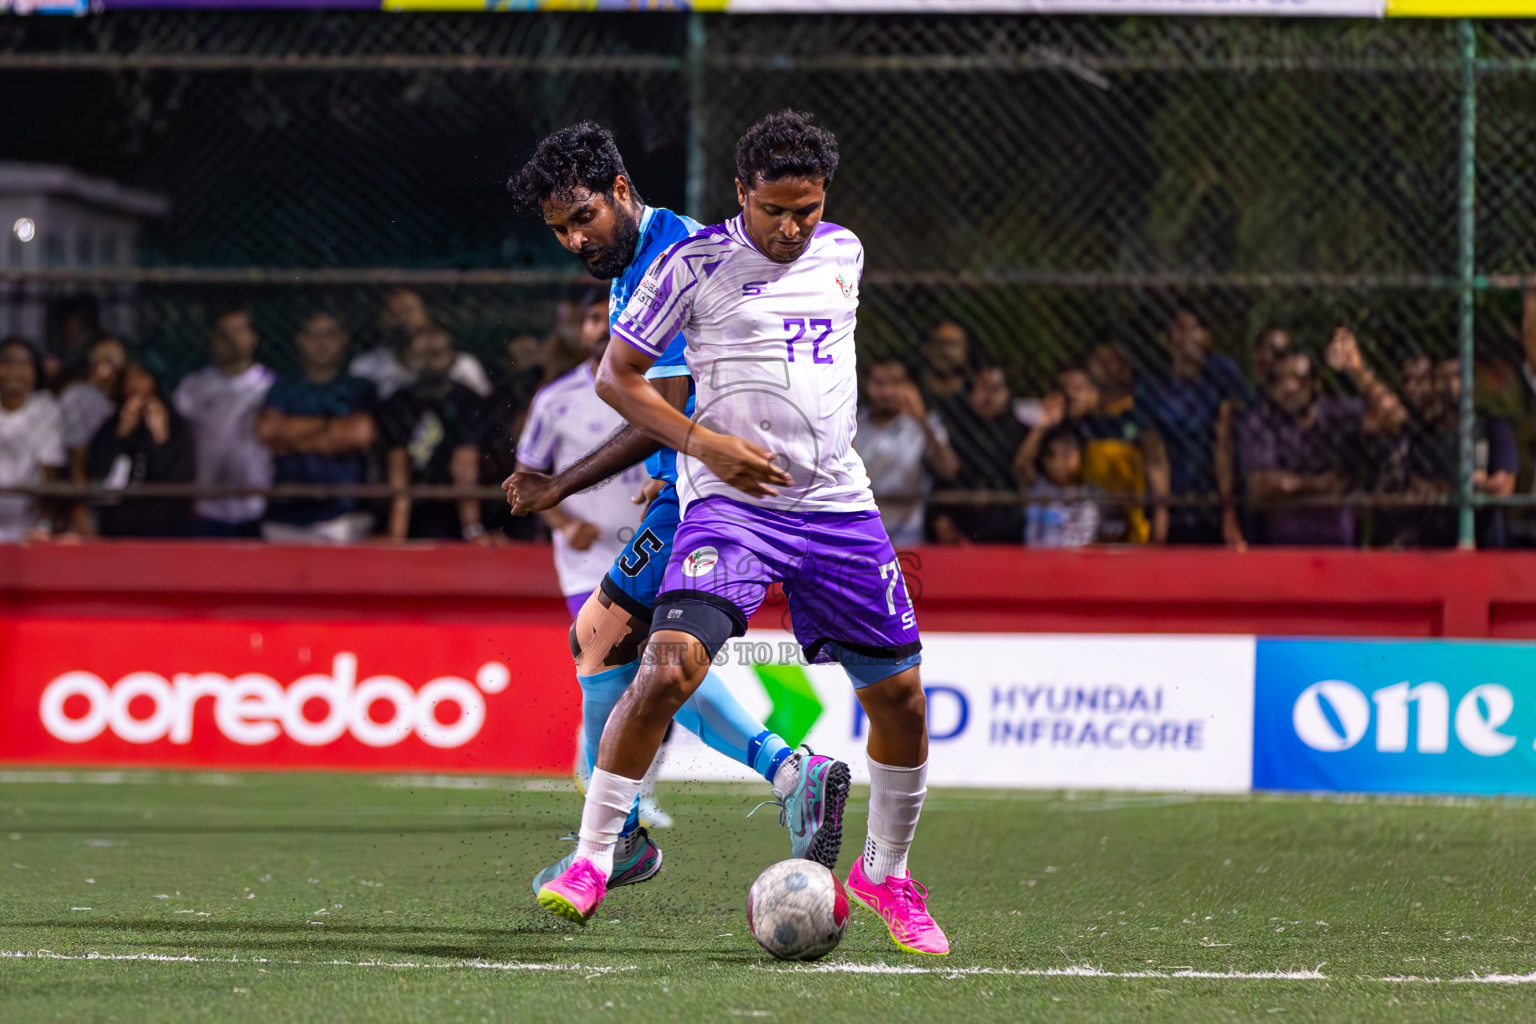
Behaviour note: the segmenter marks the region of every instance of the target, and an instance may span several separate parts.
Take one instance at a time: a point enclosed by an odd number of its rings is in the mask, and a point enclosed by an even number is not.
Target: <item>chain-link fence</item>
[[[733,213],[734,141],[762,113],[788,105],[812,111],[838,135],[843,157],[828,216],[860,233],[867,253],[859,335],[862,365],[915,381],[955,457],[872,474],[891,500],[928,494],[925,534],[941,539],[1156,540],[1385,544],[1530,543],[1524,510],[1536,465],[1536,394],[1524,368],[1522,288],[1536,261],[1529,126],[1536,101],[1536,25],[1152,18],[267,14],[129,14],[0,22],[0,89],[27,100],[0,108],[0,152],[6,160],[59,165],[167,197],[164,216],[140,216],[134,258],[84,236],[11,238],[0,262],[4,315],[68,364],[84,355],[70,297],[96,295],[106,330],[122,332],[167,387],[205,360],[207,317],[232,302],[250,307],[267,366],[295,371],[293,338],[310,312],[327,309],[350,333],[356,353],[389,344],[379,316],[392,289],[412,287],[458,344],[508,385],[492,403],[523,401],[526,363],[545,373],[576,360],[562,303],[583,281],[540,224],[516,216],[501,184],[544,133],[586,117],[611,126],[644,198],[711,221]],[[870,418],[874,438],[907,392],[886,387]],[[515,414],[484,441],[507,463]],[[388,486],[381,456],[357,483]]]

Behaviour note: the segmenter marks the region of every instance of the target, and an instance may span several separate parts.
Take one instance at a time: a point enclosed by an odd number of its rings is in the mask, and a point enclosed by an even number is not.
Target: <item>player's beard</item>
[[[606,245],[590,245],[582,249],[580,256],[589,274],[600,280],[610,280],[620,275],[633,259],[639,232],[639,220],[623,207],[615,206],[614,211],[616,230],[614,240]]]

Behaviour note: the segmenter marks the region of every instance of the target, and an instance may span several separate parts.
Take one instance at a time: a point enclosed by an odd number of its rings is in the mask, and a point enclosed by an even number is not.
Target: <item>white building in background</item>
[[[102,328],[131,335],[135,328],[135,289],[131,283],[17,281],[5,272],[17,270],[105,270],[136,267],[139,231],[147,220],[164,216],[171,205],[165,196],[120,185],[108,179],[90,176],[61,165],[0,161],[0,276],[0,337],[16,333],[41,344],[48,344],[50,306],[67,296],[92,295],[97,299]]]

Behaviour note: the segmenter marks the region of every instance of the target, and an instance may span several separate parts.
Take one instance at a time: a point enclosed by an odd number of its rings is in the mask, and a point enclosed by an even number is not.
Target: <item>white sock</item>
[[[800,764],[800,754],[793,754],[783,760],[775,772],[772,787],[775,792],[782,795],[790,793],[799,782]]]
[[[589,859],[597,870],[606,877],[612,873],[615,846],[641,785],[640,780],[633,780],[598,768],[593,771],[583,809],[576,857]]]
[[[907,854],[913,840],[926,792],[926,764],[914,767],[887,766],[868,758],[871,780],[868,828],[863,865],[869,879],[879,885],[892,876],[902,877],[907,873]]]

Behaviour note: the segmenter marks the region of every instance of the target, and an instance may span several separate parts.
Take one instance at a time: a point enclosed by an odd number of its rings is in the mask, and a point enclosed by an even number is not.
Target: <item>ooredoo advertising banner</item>
[[[1249,789],[1252,752],[1253,637],[1225,637],[975,634],[926,634],[923,639],[923,677],[927,698],[930,737],[929,783],[936,786],[1089,788],[1238,793]],[[788,633],[755,631],[727,648],[715,669],[743,703],[789,740],[850,762],[856,781],[867,781],[864,753],[868,727],[846,675],[837,665],[800,666],[793,659],[797,647]],[[676,738],[662,777],[748,779],[753,776],[685,734]]]
[[[564,629],[456,624],[380,624],[21,619],[0,623],[0,758],[11,763],[243,768],[301,768],[483,772],[549,772],[569,770],[580,704]]]
[[[1536,644],[1421,641],[1260,640],[1256,646],[1254,787],[1276,789],[1435,793],[1536,794]]]

